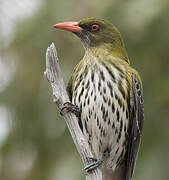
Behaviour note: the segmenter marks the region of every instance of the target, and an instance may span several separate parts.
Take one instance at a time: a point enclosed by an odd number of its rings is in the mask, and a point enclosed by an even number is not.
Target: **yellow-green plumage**
[[[81,32],[74,32],[82,41],[86,50],[84,57],[75,68],[68,86],[68,92],[72,103],[80,108],[81,112],[79,119],[79,124],[90,146],[94,156],[104,162],[100,165],[103,175],[103,180],[131,180],[133,173],[141,136],[143,120],[143,96],[141,80],[136,70],[131,67],[129,59],[123,44],[121,36],[118,30],[110,23],[101,19],[88,18],[79,22],[78,25],[82,30]]]

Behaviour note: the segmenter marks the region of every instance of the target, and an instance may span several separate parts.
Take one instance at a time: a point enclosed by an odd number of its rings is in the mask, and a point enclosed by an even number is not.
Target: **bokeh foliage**
[[[136,168],[134,179],[138,180],[147,179],[151,180],[158,179],[169,180],[169,173],[168,169],[169,161],[169,58],[169,4],[167,0],[157,1],[159,0],[136,1],[130,0],[124,1],[120,0],[94,1],[71,0],[67,1],[54,0],[46,0],[38,9],[36,13],[32,16],[17,24],[17,29],[15,37],[11,44],[7,48],[3,50],[3,54],[10,55],[8,61],[15,61],[16,65],[16,72],[9,86],[0,94],[1,104],[9,108],[12,113],[12,127],[8,137],[0,148],[0,178],[4,180],[43,180],[70,179],[74,180],[84,179],[82,169],[83,167],[78,154],[63,120],[59,114],[54,103],[52,103],[52,94],[48,83],[44,77],[46,48],[53,42],[55,43],[59,56],[65,82],[67,82],[76,63],[82,58],[84,51],[80,42],[76,37],[69,33],[55,30],[52,25],[60,21],[77,20],[86,17],[95,17],[104,18],[115,24],[121,32],[132,64],[139,72],[142,78],[144,87],[145,111],[145,117],[143,137]]]

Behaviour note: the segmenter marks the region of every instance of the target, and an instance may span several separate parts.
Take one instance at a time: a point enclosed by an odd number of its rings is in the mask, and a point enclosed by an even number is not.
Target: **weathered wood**
[[[46,55],[46,69],[44,73],[46,77],[51,85],[54,97],[54,101],[60,110],[62,108],[64,103],[69,101],[69,100],[64,83],[58,60],[56,49],[54,43],[53,43],[47,48]],[[71,135],[75,145],[78,151],[85,167],[86,166],[90,163],[89,162],[87,157],[93,157],[88,144],[86,141],[80,128],[79,129],[78,121],[77,117],[72,113],[64,113],[63,116],[64,118]],[[98,169],[97,169],[89,173],[86,173],[86,180],[102,180],[102,175],[100,170]]]

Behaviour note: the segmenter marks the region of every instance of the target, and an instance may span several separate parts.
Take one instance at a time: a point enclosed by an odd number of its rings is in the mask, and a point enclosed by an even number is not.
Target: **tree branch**
[[[67,94],[59,65],[58,60],[56,49],[54,43],[53,43],[47,48],[46,55],[46,70],[44,73],[46,77],[51,85],[53,92],[54,97],[54,101],[60,110],[62,108],[64,103],[70,101]],[[64,113],[63,116],[67,125],[73,140],[82,160],[85,167],[89,164],[88,157],[93,157],[88,144],[85,139],[81,130],[78,124],[78,120],[76,116],[72,113]],[[101,172],[98,168],[89,173],[86,173],[86,180],[102,180],[102,176]]]

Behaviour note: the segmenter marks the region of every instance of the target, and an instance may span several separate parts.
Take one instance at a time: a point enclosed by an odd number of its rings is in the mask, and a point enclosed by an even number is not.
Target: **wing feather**
[[[131,97],[132,103],[130,104],[133,104],[130,109],[130,118],[129,137],[129,141],[127,149],[126,160],[126,180],[131,180],[134,170],[136,162],[138,152],[140,144],[142,132],[144,115],[143,110],[144,112],[143,101],[143,96],[142,91],[141,84],[135,74],[132,74],[132,88]]]

